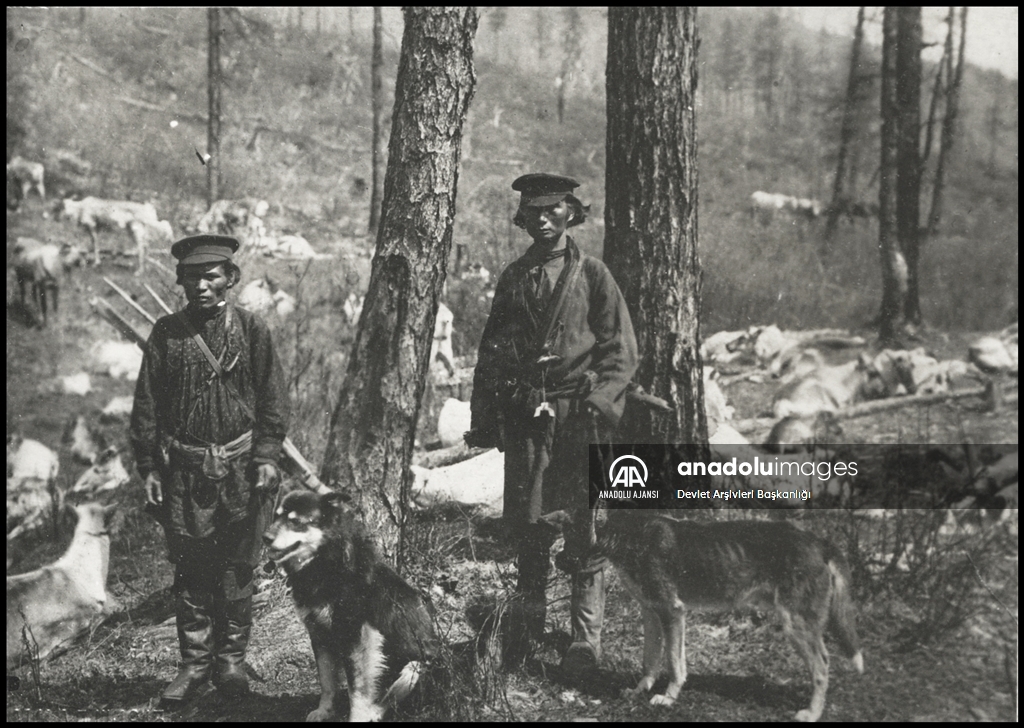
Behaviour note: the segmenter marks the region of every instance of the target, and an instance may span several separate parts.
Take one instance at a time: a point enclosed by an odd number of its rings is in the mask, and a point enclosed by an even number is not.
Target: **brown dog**
[[[651,697],[651,705],[671,705],[687,677],[685,658],[685,609],[691,607],[721,611],[747,607],[773,608],[779,613],[784,628],[812,675],[813,691],[810,707],[795,714],[798,721],[817,721],[823,712],[828,682],[829,657],[822,635],[828,626],[859,673],[863,671],[863,658],[854,624],[854,609],[849,593],[849,570],[843,555],[829,543],[789,523],[757,521],[731,521],[703,524],[640,511],[611,511],[606,524],[597,526],[597,550],[608,557],[635,598],[641,603],[644,619],[644,674],[632,694],[648,692],[657,680],[667,650],[671,678],[664,694]],[[550,523],[563,526],[571,517],[562,510],[544,518]]]

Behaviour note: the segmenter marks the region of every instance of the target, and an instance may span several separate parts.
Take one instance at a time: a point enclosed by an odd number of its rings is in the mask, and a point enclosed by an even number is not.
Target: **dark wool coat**
[[[129,435],[139,472],[144,479],[154,470],[161,471],[165,504],[158,515],[168,532],[172,561],[184,550],[205,548],[220,534],[247,530],[227,526],[251,520],[266,507],[266,497],[255,494],[255,464],[277,462],[286,432],[289,402],[282,369],[275,352],[267,325],[256,315],[233,306],[230,331],[225,331],[226,305],[209,316],[188,306],[185,315],[226,370],[225,376],[232,386],[215,375],[212,366],[176,314],[158,319],[146,347],[136,389]],[[189,445],[225,444],[250,430],[254,431],[252,451],[230,462],[230,473],[221,480],[206,479],[199,463],[189,462],[168,444],[170,438]],[[258,557],[260,534],[244,533],[242,551],[251,551],[250,556],[239,555],[244,562]],[[220,544],[230,552],[235,547],[229,544]],[[249,411],[238,401],[243,397]]]
[[[537,269],[545,264],[534,247],[501,274],[495,292],[491,312],[482,336],[475,373],[471,408],[473,429],[493,433],[505,448],[504,516],[511,525],[535,522],[541,515],[560,508],[587,508],[587,445],[608,434],[622,415],[627,387],[637,367],[637,345],[627,306],[615,281],[602,261],[581,253],[572,238],[568,238],[566,260],[552,292],[537,296]],[[537,363],[550,312],[567,282],[575,259],[582,267],[566,297],[548,352],[561,359],[546,369]],[[584,379],[587,371],[593,383],[585,397],[557,397],[550,404],[555,417],[533,417],[539,397]],[[584,401],[600,411],[604,434],[595,432],[595,423],[583,410]]]

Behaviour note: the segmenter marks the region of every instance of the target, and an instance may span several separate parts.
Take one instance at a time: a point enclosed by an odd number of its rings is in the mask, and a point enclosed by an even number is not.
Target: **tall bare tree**
[[[758,99],[763,103],[770,124],[777,122],[777,96],[776,89],[779,83],[785,46],[785,42],[781,11],[778,7],[763,8],[761,19],[753,39],[753,64],[755,79],[755,87]]]
[[[557,108],[557,116],[559,124],[563,123],[566,101],[582,51],[582,17],[578,7],[574,6],[568,6],[563,9],[564,17],[564,27],[562,47],[563,53],[560,74],[556,80]]]
[[[371,64],[372,142],[372,177],[369,225],[369,233],[374,236],[377,234],[383,197],[385,146],[382,129],[384,108],[383,87],[382,13],[382,7],[374,6],[373,11],[373,40]]]
[[[930,236],[937,233],[943,211],[945,176],[946,164],[956,138],[956,126],[959,109],[960,90],[963,74],[966,24],[967,20],[967,6],[961,8],[960,19],[960,40],[955,67],[952,52],[954,17],[954,8],[950,6],[947,20],[949,27],[948,49],[945,57],[946,67],[945,115],[943,120],[929,215],[926,233]]]
[[[630,7],[609,8],[607,79],[607,155],[604,259],[620,286],[632,315],[641,358],[636,380],[648,390],[670,401],[675,415],[660,418],[647,411],[628,414],[622,435],[629,442],[707,443],[699,344],[700,271],[697,248],[698,192],[696,107],[697,73],[697,9],[693,7]]]
[[[539,64],[545,60],[546,48],[548,41],[547,16],[544,6],[537,6],[535,9],[535,18],[534,22],[535,26],[538,60]]]
[[[405,475],[411,460],[415,430],[427,372],[433,326],[451,247],[462,128],[476,80],[471,49],[478,19],[474,7],[409,7],[404,9],[405,27],[397,79],[382,216],[367,294],[337,406],[332,416],[321,478],[351,493],[390,560],[402,567],[401,537],[406,503]]]
[[[504,31],[508,17],[508,8],[504,6],[491,6],[487,13],[487,18],[492,34],[492,47],[494,55],[494,62],[498,64],[502,63],[503,59],[502,50]]]
[[[834,179],[832,199],[829,209],[825,232],[821,243],[820,256],[824,262],[830,255],[839,218],[843,211],[845,195],[846,166],[850,147],[856,132],[856,125],[859,81],[861,77],[860,70],[860,57],[863,40],[863,30],[865,14],[865,7],[861,6],[858,11],[850,60],[850,65],[840,133],[840,144],[837,158],[836,175]]]
[[[922,69],[921,52],[923,45],[922,22],[922,10],[920,6],[902,6],[897,9],[898,24],[896,90],[899,117],[897,161],[897,227],[899,243],[907,263],[907,289],[904,310],[908,324],[921,324],[919,289],[920,227],[920,192],[922,171],[920,146]]]
[[[883,41],[882,50],[880,164],[879,179],[879,243],[882,277],[882,299],[879,317],[880,339],[884,342],[895,342],[906,324],[905,307],[907,287],[907,264],[899,243],[897,219],[898,179],[900,170],[897,163],[899,143],[899,109],[897,91],[898,8],[886,7],[883,13]]]
[[[220,157],[219,150],[221,131],[221,100],[222,78],[220,54],[220,39],[221,35],[220,8],[208,8],[208,133],[206,167],[207,171],[207,202],[209,207],[220,197]]]
[[[744,72],[746,65],[746,50],[745,45],[741,40],[742,28],[735,24],[729,15],[726,15],[721,33],[720,40],[715,58],[715,70],[723,95],[723,106],[726,111],[730,110],[734,96],[740,100],[740,110],[742,111],[742,100],[744,77]]]

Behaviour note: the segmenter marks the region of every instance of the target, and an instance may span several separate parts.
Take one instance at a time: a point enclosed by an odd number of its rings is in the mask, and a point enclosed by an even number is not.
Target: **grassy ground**
[[[413,556],[408,578],[433,598],[451,674],[418,716],[475,720],[786,720],[806,704],[811,686],[803,667],[773,621],[762,616],[696,615],[688,621],[689,681],[674,706],[660,709],[620,695],[639,675],[642,645],[639,611],[614,574],[610,574],[604,657],[598,672],[583,676],[563,676],[556,667],[568,622],[568,584],[565,575],[553,575],[548,623],[552,644],[530,659],[523,670],[501,676],[474,662],[467,642],[474,636],[465,616],[468,606],[501,597],[515,580],[511,554],[496,526],[462,514],[420,516],[409,532]],[[843,544],[852,555],[867,673],[859,677],[838,655],[833,661],[825,720],[1007,720],[1016,717],[1010,689],[1015,679],[1017,580],[1017,516],[995,530],[953,541],[909,570],[869,570],[863,561],[883,535],[840,513],[808,513],[804,524]],[[281,575],[262,576],[249,661],[253,669],[252,696],[230,703],[212,692],[181,713],[172,716],[155,711],[156,697],[176,671],[177,649],[171,614],[170,573],[160,532],[142,512],[141,484],[137,476],[114,498],[120,505],[121,522],[113,541],[109,589],[122,607],[113,617],[61,657],[20,673],[21,689],[7,696],[8,721],[69,720],[301,720],[315,705],[319,690],[309,641],[292,608]],[[130,260],[111,257],[98,269],[81,269],[65,284],[58,320],[45,331],[28,329],[20,306],[8,304],[7,371],[8,428],[57,448],[65,421],[76,413],[95,414],[112,396],[132,394],[132,384],[94,375],[94,392],[82,398],[39,390],[45,380],[83,369],[91,342],[115,336],[107,324],[90,315],[88,296],[107,294],[103,274],[140,293]],[[319,455],[332,386],[339,382],[344,360],[332,359],[309,342],[348,335],[335,317],[346,292],[334,273],[260,260],[247,267],[247,278],[269,272],[290,292],[306,291],[307,320],[275,327],[300,413],[292,436],[315,460]],[[883,414],[843,424],[852,442],[1018,442],[1017,412],[985,413],[979,401]],[[761,415],[770,401],[773,385],[739,382],[725,389],[740,418]],[[78,233],[43,218],[29,204],[27,212],[8,218],[8,247],[17,235],[69,237]],[[54,560],[67,543],[41,537],[8,550],[20,572]],[[928,345],[946,356],[962,356],[971,336],[932,334]],[[68,487],[80,469],[61,448],[61,486]],[[126,445],[124,422],[102,425],[115,444]],[[148,280],[164,293],[174,294],[170,283],[155,272]],[[912,533],[919,524],[908,521],[889,526]],[[1013,654],[1013,680],[1008,680],[1006,654]]]

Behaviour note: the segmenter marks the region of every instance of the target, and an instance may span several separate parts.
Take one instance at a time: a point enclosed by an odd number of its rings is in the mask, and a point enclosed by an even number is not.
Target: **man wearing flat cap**
[[[505,449],[504,521],[518,540],[518,598],[528,641],[537,642],[543,635],[546,617],[546,592],[553,536],[540,517],[563,508],[577,514],[565,536],[566,548],[557,563],[572,576],[571,609],[572,644],[563,658],[563,667],[571,671],[595,666],[601,651],[600,640],[604,608],[604,562],[587,559],[593,531],[588,505],[588,443],[607,442],[623,411],[626,389],[637,367],[637,346],[628,310],[617,284],[602,261],[582,253],[566,230],[585,221],[588,208],[572,193],[580,184],[567,176],[530,173],[515,180],[511,187],[522,194],[514,223],[528,232],[534,243],[500,275],[480,345],[471,404],[472,426],[465,439],[471,445]],[[528,653],[508,644],[515,662]]]
[[[239,246],[237,239],[216,235],[198,235],[175,242],[171,252],[178,261],[176,272],[188,302],[184,310],[157,320],[147,344],[135,394],[129,434],[139,472],[146,484],[147,509],[164,525],[170,560],[175,566],[176,621],[182,660],[182,669],[161,695],[162,707],[173,709],[198,694],[209,679],[225,695],[236,696],[249,691],[244,662],[252,621],[253,571],[261,554],[261,535],[269,523],[279,477],[276,464],[286,432],[289,404],[283,373],[266,324],[259,317],[226,301],[226,293],[239,282],[240,270],[232,259]]]

